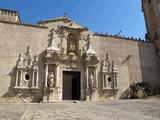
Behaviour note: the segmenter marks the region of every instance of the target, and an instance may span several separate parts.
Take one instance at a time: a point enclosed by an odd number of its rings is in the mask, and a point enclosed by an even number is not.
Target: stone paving
[[[122,100],[120,101],[100,102],[79,102],[75,103],[70,101],[71,102],[67,102],[47,103],[43,103],[23,104],[3,103],[0,103],[0,120],[160,120],[160,100]]]

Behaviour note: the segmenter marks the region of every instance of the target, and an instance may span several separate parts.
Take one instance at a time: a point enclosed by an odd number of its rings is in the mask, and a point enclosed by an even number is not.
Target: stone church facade
[[[142,3],[144,13],[147,27],[147,32],[146,37],[147,41],[137,40],[133,38],[128,38],[117,35],[113,35],[94,33],[88,29],[76,23],[66,16],[44,21],[40,21],[37,25],[33,25],[21,23],[19,15],[17,11],[15,11],[0,9],[0,77],[0,101],[5,101],[18,102],[22,101],[27,102],[39,101],[48,102],[67,100],[102,101],[108,99],[118,99],[122,97],[132,83],[141,82],[148,82],[152,87],[152,91],[159,92],[160,84],[159,57],[160,25],[158,19],[160,16],[160,11],[159,0],[153,0],[153,2],[147,0],[143,0]],[[152,17],[157,18],[152,24]],[[157,12],[154,17],[154,13]]]

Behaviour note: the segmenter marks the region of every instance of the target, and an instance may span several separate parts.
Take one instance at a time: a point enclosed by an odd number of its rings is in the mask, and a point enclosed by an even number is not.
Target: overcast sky
[[[139,38],[144,38],[146,29],[143,14],[141,8],[141,0],[0,0],[0,8],[7,9],[15,10],[19,11],[22,23],[26,23],[35,24],[40,20],[45,20],[54,18],[59,17],[64,15],[65,11],[69,17],[76,22],[85,27],[88,27],[91,31],[95,32],[104,33],[118,34],[120,30],[122,31],[121,35]]]

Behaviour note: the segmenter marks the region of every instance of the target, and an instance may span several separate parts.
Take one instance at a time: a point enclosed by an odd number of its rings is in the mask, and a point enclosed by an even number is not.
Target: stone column
[[[117,73],[114,73],[114,86],[116,89],[117,85]]]
[[[55,80],[56,84],[55,82],[55,87],[58,87],[59,85],[59,65],[56,66],[55,74],[56,76]]]
[[[95,81],[96,79],[95,84],[96,84],[95,87],[98,88],[98,81],[97,74],[97,70],[95,66]]]
[[[90,88],[89,87],[88,81],[89,83],[88,78],[88,66],[86,69],[86,88]]]
[[[92,99],[92,88],[89,87],[89,66],[87,66],[86,71],[86,83],[87,81],[86,86],[86,99],[87,101],[91,101]]]
[[[48,64],[45,64],[45,82],[44,89],[43,98],[43,102],[47,102],[49,98],[48,97],[47,86],[48,88],[47,84],[48,74]]]
[[[34,78],[35,72],[33,70],[32,81],[32,87],[34,87],[34,80],[35,82]]]
[[[45,69],[45,87],[49,87],[47,85],[48,73],[48,64],[46,64]]]
[[[16,76],[15,87],[19,86],[18,85],[18,81],[19,77],[18,78],[19,74],[19,72],[18,74],[19,70],[16,71]]]
[[[79,53],[77,54],[81,55],[83,51],[83,37],[80,33],[79,41],[78,39],[79,43]],[[79,54],[80,52],[81,50],[81,54]]]
[[[21,69],[20,72],[20,76],[19,85],[19,87],[22,80],[22,73],[23,73]]]
[[[38,87],[38,80],[39,74],[37,70],[37,72],[36,76],[37,74],[36,79],[36,87]]]
[[[99,93],[98,88],[98,84],[97,71],[97,66],[95,66],[94,70],[95,68],[94,72],[95,70],[95,81],[96,79],[95,83],[96,83],[94,90],[93,88],[92,101],[98,101],[99,99]]]

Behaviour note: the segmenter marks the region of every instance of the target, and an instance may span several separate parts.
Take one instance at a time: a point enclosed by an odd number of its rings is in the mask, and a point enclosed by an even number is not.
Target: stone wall
[[[157,93],[159,90],[160,92],[160,89],[157,88],[160,88],[160,73],[158,64],[157,60],[159,60],[159,58],[157,58],[155,46],[153,44],[143,43],[139,42],[138,44],[139,50],[140,62],[141,62],[140,66],[141,64],[141,72],[143,80],[144,81],[150,83],[150,84],[152,87],[154,92]]]
[[[160,84],[159,79],[159,71],[156,62],[156,58],[154,45],[151,43],[136,41],[119,38],[111,37],[105,37],[97,35],[94,35],[91,42],[92,46],[96,52],[100,62],[104,59],[107,53],[109,54],[111,60],[115,61],[118,71],[118,88],[119,90],[114,97],[108,93],[107,96],[104,90],[100,89],[100,98],[113,97],[119,98],[128,88],[130,84],[134,82],[145,81],[149,82],[152,86]],[[12,86],[12,82],[15,78],[15,72],[14,68],[18,59],[18,56],[21,52],[23,56],[24,55],[28,46],[31,46],[31,52],[33,56],[38,54],[39,58],[39,66],[40,72],[39,81],[40,91],[37,95],[37,99],[42,99],[43,95],[44,75],[44,64],[43,53],[46,49],[48,45],[49,36],[49,30],[47,27],[19,24],[0,22],[0,80],[0,96],[3,97],[14,96],[14,94],[9,90],[9,86]],[[101,73],[101,65],[99,63],[98,69],[98,73],[99,87],[102,88]],[[56,36],[56,39],[60,40],[59,36]]]
[[[11,22],[20,23],[19,13],[16,11],[7,10],[3,9],[0,9],[0,21],[6,21]]]
[[[155,87],[155,85],[160,85],[159,76],[159,72],[157,63],[156,58],[155,48],[153,44],[151,43],[144,42],[138,41],[129,40],[112,37],[94,36],[93,42],[92,42],[94,50],[96,51],[99,58],[100,60],[104,59],[107,52],[109,54],[111,59],[114,60],[118,68],[118,88],[120,89],[117,97],[120,97],[128,88],[131,83],[144,81],[147,82],[153,86],[151,87]]]
[[[0,62],[1,60],[0,65],[0,96],[3,97],[14,96],[10,90],[9,89],[10,86],[12,86],[12,81],[15,80],[15,70],[14,68],[18,59],[18,57],[20,53],[24,56],[28,46],[31,46],[31,50],[32,56],[37,55],[40,57],[40,61],[42,61],[42,56],[41,58],[43,51],[47,48],[48,42],[48,34],[49,34],[45,27],[38,27],[34,26],[22,25],[8,23],[0,22]],[[39,85],[43,84],[43,67],[44,67],[41,63],[40,66],[40,75],[39,77],[40,81]]]

